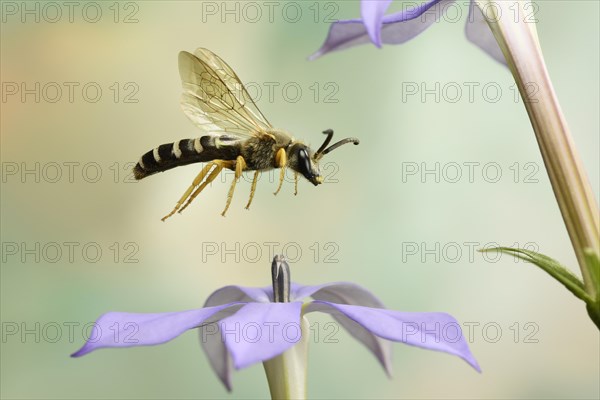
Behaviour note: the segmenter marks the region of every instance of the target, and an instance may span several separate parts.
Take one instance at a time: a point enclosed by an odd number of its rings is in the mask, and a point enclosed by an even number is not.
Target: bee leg
[[[280,173],[280,180],[279,185],[277,189],[274,193],[274,195],[277,195],[281,189],[284,181],[285,175],[285,170],[287,163],[287,155],[284,149],[282,147],[281,150],[280,148],[276,154],[275,159],[275,160],[277,167],[281,168]]]
[[[194,189],[196,187],[202,182],[208,173],[215,165],[212,161],[205,166],[203,168],[183,195],[177,203],[174,209],[168,214],[161,219],[163,222],[170,217],[181,208],[182,205],[185,201],[190,195]]]
[[[252,202],[254,196],[258,178],[259,174],[259,171],[257,170],[254,175],[251,187],[250,197],[248,202],[245,208],[248,210]]]
[[[235,162],[235,177],[228,193],[226,206],[221,215],[224,216],[230,206],[234,192],[236,184],[247,165],[243,157],[238,155]]]
[[[185,204],[178,212],[180,213],[191,204],[191,203],[200,193],[204,188],[210,184],[213,180],[217,178],[221,171],[225,168],[231,168],[234,162],[230,161],[220,160],[216,160],[211,163],[216,166],[214,170],[207,176],[204,182],[194,190]]]
[[[298,185],[299,175],[296,171],[294,174],[295,184],[295,188],[294,195],[296,196],[298,193]]]
[[[197,187],[194,191],[189,197],[184,205],[177,212],[182,213],[200,193],[200,192],[218,176],[224,167],[217,164],[216,166],[206,178],[206,179],[201,185]]]

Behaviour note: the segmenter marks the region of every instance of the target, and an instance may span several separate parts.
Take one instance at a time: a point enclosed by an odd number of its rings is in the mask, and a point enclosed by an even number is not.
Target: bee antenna
[[[332,145],[328,148],[324,150],[323,149],[322,155],[328,154],[329,153],[339,147],[345,144],[350,143],[354,143],[352,144],[357,145],[361,142],[356,138],[346,138]]]
[[[316,152],[314,155],[314,159],[318,159],[322,156],[321,152],[322,154],[331,141],[334,133],[332,129],[328,129],[324,131],[323,130],[323,134],[326,134],[327,136],[324,142]]]

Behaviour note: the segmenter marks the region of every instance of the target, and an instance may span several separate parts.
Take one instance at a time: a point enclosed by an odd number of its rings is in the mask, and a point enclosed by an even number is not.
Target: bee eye
[[[309,157],[305,149],[300,149],[299,152],[300,164],[302,167],[304,171],[302,172],[305,174],[309,174],[311,171],[310,162]]]

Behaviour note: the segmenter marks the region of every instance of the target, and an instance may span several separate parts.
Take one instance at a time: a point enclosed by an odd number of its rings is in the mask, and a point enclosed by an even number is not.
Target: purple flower
[[[178,312],[150,314],[111,312],[102,315],[96,322],[89,338],[85,345],[71,356],[79,357],[101,348],[129,347],[155,345],[170,341],[190,329],[199,329],[201,344],[208,357],[212,367],[227,389],[231,390],[230,378],[232,367],[240,369],[259,362],[264,362],[282,354],[297,344],[309,332],[301,330],[301,320],[305,314],[317,311],[328,313],[354,337],[366,346],[377,358],[390,376],[391,372],[391,341],[401,342],[418,347],[445,352],[462,358],[479,372],[479,366],[470,351],[457,321],[448,314],[442,313],[399,312],[385,309],[382,303],[371,293],[358,285],[342,282],[311,286],[305,286],[289,283],[289,268],[282,256],[276,256],[273,262],[273,287],[255,288],[236,286],[226,286],[212,293],[205,302],[204,308]],[[306,303],[301,301],[311,296],[313,301]]]
[[[361,13],[362,19],[343,20],[332,23],[327,37],[323,45],[317,52],[310,56],[311,60],[333,51],[340,50],[370,42],[380,47],[384,44],[401,44],[415,37],[441,18],[452,8],[453,14],[447,18],[454,21],[454,16],[460,9],[454,0],[429,0],[409,6],[402,11],[387,15],[385,13],[391,4],[392,0],[361,0]],[[506,64],[506,60],[489,27],[480,8],[476,5],[476,1],[472,0],[469,4],[469,14],[466,25],[466,35],[469,40],[478,46],[495,59],[501,63]]]

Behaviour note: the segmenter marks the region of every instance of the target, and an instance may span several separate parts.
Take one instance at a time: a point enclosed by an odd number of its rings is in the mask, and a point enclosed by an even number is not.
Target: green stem
[[[263,362],[268,381],[272,399],[282,400],[295,399],[306,399],[307,360],[308,352],[308,340],[309,324],[307,318],[303,317],[301,321],[302,337],[294,346],[282,354],[267,361]]]
[[[550,180],[555,195],[580,266],[586,292],[593,298],[597,297],[598,291],[591,276],[593,267],[587,263],[585,252],[590,250],[596,254],[600,254],[600,235],[598,207],[556,96],[545,65],[534,24],[521,21],[514,22],[513,11],[508,7],[514,7],[515,2],[481,0],[477,0],[477,4],[482,10],[493,33],[502,50],[517,84],[533,127]],[[526,15],[522,1],[519,1],[520,15]],[[535,98],[530,97],[533,87],[536,92]]]

